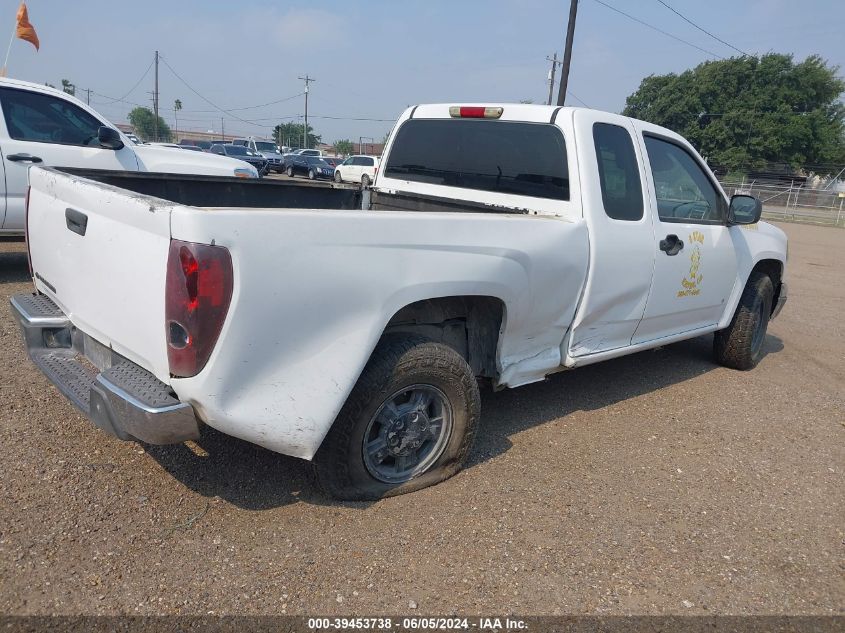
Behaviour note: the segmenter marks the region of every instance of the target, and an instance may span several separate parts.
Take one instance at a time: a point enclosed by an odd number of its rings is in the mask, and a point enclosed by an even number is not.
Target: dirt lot
[[[23,243],[0,242],[0,363],[3,369],[0,407],[0,612],[8,614],[141,613],[319,613],[323,614],[472,613],[556,614],[561,613],[843,613],[845,602],[845,319],[845,230],[783,224],[790,237],[790,302],[770,330],[765,359],[755,371],[742,373],[717,367],[710,361],[711,336],[552,377],[540,384],[483,396],[483,427],[468,469],[446,483],[418,493],[373,504],[340,504],[324,497],[311,483],[306,464],[209,431],[197,445],[159,448],[119,442],[95,429],[28,363],[5,297],[29,288]]]

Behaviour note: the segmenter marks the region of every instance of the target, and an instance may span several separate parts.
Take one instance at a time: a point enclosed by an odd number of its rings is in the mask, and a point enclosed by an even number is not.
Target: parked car
[[[124,133],[125,136],[131,141],[136,144],[140,144],[144,143],[140,140],[141,139],[132,133]]]
[[[284,157],[274,142],[260,139],[253,137],[241,139],[235,139],[232,144],[244,146],[260,154],[268,161],[269,170],[279,173],[283,173],[285,169]]]
[[[191,151],[202,152],[203,150],[199,146],[195,145],[180,145],[182,144],[178,145],[179,148]]]
[[[433,485],[455,474],[468,457],[480,418],[479,378],[501,389],[540,381],[550,374],[715,332],[714,357],[722,365],[747,371],[764,357],[767,326],[786,302],[787,237],[779,228],[760,221],[761,202],[747,195],[728,197],[691,144],[667,128],[596,110],[520,104],[467,106],[423,105],[405,110],[398,122],[371,190],[308,187],[288,180],[263,182],[173,176],[78,172],[32,167],[28,214],[28,249],[36,293],[11,298],[31,359],[97,426],[120,438],[167,444],[198,438],[200,423],[283,454],[314,460],[318,482],[343,499],[376,499]]]
[[[0,107],[2,114],[0,125],[0,149],[2,153],[0,185],[0,233],[20,235],[24,230],[24,203],[27,186],[28,171],[31,165],[50,165],[66,167],[226,176],[257,177],[257,172],[251,167],[224,157],[199,155],[147,144],[135,144],[92,108],[68,94],[40,84],[2,78],[0,82]]]
[[[346,182],[351,182],[360,183],[365,187],[370,185],[375,179],[378,168],[378,158],[372,156],[360,155],[355,155],[349,157],[336,168],[334,176],[334,180],[339,183]]]
[[[290,157],[286,164],[286,174],[290,177],[297,175],[303,175],[312,180],[319,179],[332,179],[334,176],[334,168],[322,158],[317,156],[302,154],[298,154]]]
[[[216,144],[211,147],[210,152],[216,154],[223,155],[241,160],[250,164],[257,170],[260,176],[266,175],[269,170],[269,165],[267,160],[260,154],[251,150],[246,147],[229,144]]]

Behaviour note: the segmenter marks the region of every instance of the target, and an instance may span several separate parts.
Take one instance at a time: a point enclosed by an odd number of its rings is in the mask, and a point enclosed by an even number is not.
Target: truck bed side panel
[[[173,239],[219,244],[231,250],[235,275],[235,293],[227,321],[206,369],[197,377],[170,382],[182,401],[192,402],[205,422],[222,431],[280,452],[304,458],[312,458],[362,370],[390,318],[404,306],[423,299],[465,295],[497,296],[506,306],[498,353],[501,384],[512,386],[538,380],[561,365],[559,346],[572,319],[584,283],[588,258],[587,230],[584,222],[545,217],[489,214],[382,211],[372,212],[199,210],[180,208],[173,211]]]

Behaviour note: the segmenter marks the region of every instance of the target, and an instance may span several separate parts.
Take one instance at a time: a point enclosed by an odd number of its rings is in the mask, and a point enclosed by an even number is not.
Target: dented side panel
[[[586,276],[588,237],[585,222],[537,216],[380,211],[376,212],[286,211],[221,209],[211,212],[181,207],[173,213],[173,238],[222,245],[231,251],[235,274],[235,291],[227,321],[206,369],[197,377],[170,381],[180,399],[193,404],[205,422],[221,431],[281,452],[304,458],[313,457],[370,356],[391,317],[403,307],[423,299],[468,295],[500,298],[506,306],[498,355],[501,385],[514,386],[542,379],[561,365],[560,346],[574,313]]]

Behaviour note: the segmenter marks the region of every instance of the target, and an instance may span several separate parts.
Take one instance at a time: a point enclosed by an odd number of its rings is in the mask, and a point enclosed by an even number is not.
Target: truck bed
[[[67,168],[61,168],[56,170],[114,187],[188,206],[199,207],[276,208],[282,209],[297,208],[339,210],[361,209],[362,194],[358,187],[334,184],[329,187],[314,184],[309,181],[300,181],[265,179],[246,179],[215,176],[132,172]]]

